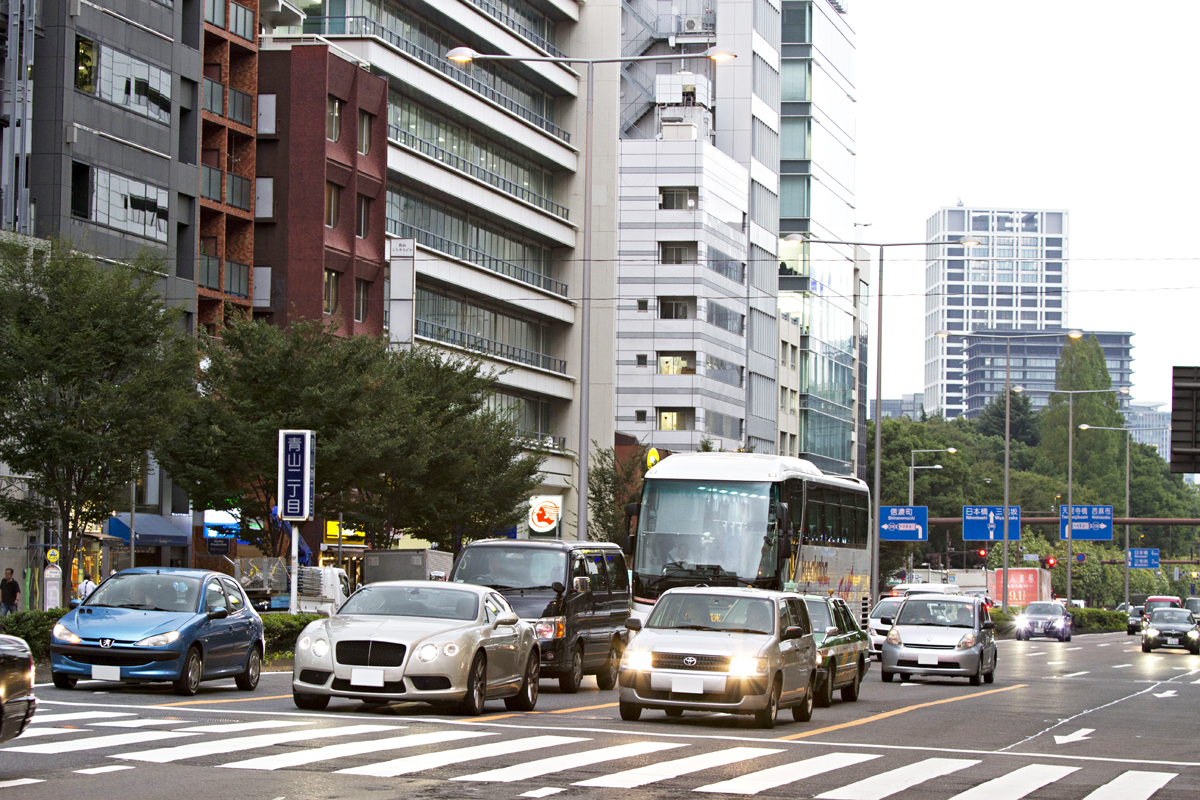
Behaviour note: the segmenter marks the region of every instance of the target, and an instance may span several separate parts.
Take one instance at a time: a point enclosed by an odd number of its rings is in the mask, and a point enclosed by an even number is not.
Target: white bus
[[[865,482],[854,477],[825,475],[810,462],[796,458],[748,453],[694,453],[670,455],[646,473],[641,502],[627,507],[627,515],[637,517],[637,527],[629,536],[627,548],[632,566],[633,614],[644,619],[661,593],[675,586],[751,586],[779,591],[792,582],[799,593],[835,594],[849,601],[859,601],[869,596],[870,552],[868,548],[869,492]]]

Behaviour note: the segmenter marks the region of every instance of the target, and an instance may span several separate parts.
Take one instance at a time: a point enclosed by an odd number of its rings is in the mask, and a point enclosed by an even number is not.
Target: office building
[[[1171,450],[1171,413],[1169,409],[1162,410],[1167,404],[1163,402],[1134,402],[1130,401],[1124,413],[1127,428],[1131,429],[1134,441],[1154,447],[1162,458],[1169,463]]]
[[[912,394],[904,394],[898,399],[882,399],[882,411],[877,412],[874,399],[870,400],[870,419],[889,418],[897,418],[907,417],[914,420],[919,420],[924,409],[924,393],[914,393]]]
[[[979,243],[969,246],[935,245],[927,246],[925,340],[925,402],[927,413],[953,419],[968,412],[964,354],[968,339],[937,337],[939,331],[975,331],[986,329],[1021,331],[1055,330],[1067,327],[1068,314],[1069,220],[1068,211],[960,206],[944,207],[927,219],[926,241],[958,242],[968,235]]]
[[[646,443],[678,450],[695,449],[705,438],[726,449],[743,447],[764,453],[776,452],[777,286],[779,211],[780,6],[773,0],[717,3],[689,0],[670,6],[623,0],[621,52],[625,56],[662,56],[660,61],[627,62],[621,65],[619,303],[617,331],[617,426]],[[717,63],[704,54],[714,47],[735,53],[738,58]]]
[[[1020,331],[981,328],[975,331],[995,338],[974,338],[965,340],[964,362],[966,395],[965,417],[976,419],[987,404],[998,397],[1002,399],[1004,395],[1006,344],[1003,337],[1012,337],[1011,348],[1012,364],[1010,378],[1012,387],[1021,387],[1035,411],[1045,407],[1056,386],[1057,365],[1067,338],[1066,331],[1060,336],[1022,340]],[[1084,337],[1094,337],[1099,341],[1114,389],[1131,389],[1133,366],[1131,332],[1084,331]],[[1125,414],[1130,408],[1129,394],[1117,394],[1119,408]]]

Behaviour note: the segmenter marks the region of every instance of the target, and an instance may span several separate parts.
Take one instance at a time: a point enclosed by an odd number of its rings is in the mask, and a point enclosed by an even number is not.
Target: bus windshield
[[[635,591],[654,597],[672,586],[703,584],[712,585],[753,585],[762,578],[774,579],[778,573],[777,538],[768,518],[778,491],[774,485],[766,482],[647,480],[644,490],[634,566]]]

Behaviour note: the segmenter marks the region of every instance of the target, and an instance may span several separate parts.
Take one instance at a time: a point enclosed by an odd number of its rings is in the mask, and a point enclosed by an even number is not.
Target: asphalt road
[[[207,684],[195,698],[178,698],[165,687],[128,687],[86,681],[70,692],[39,685],[40,710],[27,734],[0,747],[0,798],[146,798],[489,798],[546,797],[638,800],[719,795],[856,800],[934,798],[938,800],[1004,800],[1021,797],[1102,800],[1192,800],[1200,786],[1197,714],[1200,709],[1200,659],[1178,649],[1141,654],[1136,637],[1109,634],[1075,637],[1071,643],[1002,641],[996,683],[972,688],[963,681],[881,682],[874,664],[858,701],[816,710],[811,723],[797,723],[784,711],[775,730],[754,729],[751,719],[698,713],[671,720],[661,712],[647,711],[636,724],[619,720],[615,692],[600,692],[590,677],[577,695],[559,694],[555,681],[543,681],[537,712],[509,713],[501,702],[491,702],[482,718],[461,718],[413,703],[369,711],[357,702],[335,700],[325,712],[299,712],[290,699],[290,673],[265,673],[256,693],[239,693],[231,681]]]

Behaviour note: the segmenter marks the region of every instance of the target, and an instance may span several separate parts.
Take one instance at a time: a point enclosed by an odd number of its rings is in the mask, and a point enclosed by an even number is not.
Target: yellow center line
[[[468,720],[474,722],[479,722],[490,721],[513,717],[520,716],[520,714],[498,714],[500,715],[495,715],[483,717],[478,717]]]
[[[263,697],[254,696],[250,697],[223,699],[186,701],[166,704],[158,704],[153,707],[169,707],[186,706],[208,704],[214,704],[231,703],[290,698],[291,694],[277,696]]]
[[[776,738],[779,740],[796,740],[874,722],[920,709],[963,700],[973,699],[984,696],[1016,689],[1025,688],[1027,684],[1017,685],[913,705],[839,724],[804,732]]]
[[[554,714],[561,714],[616,707],[620,704],[618,703],[609,703],[569,709],[561,709],[548,712]]]

